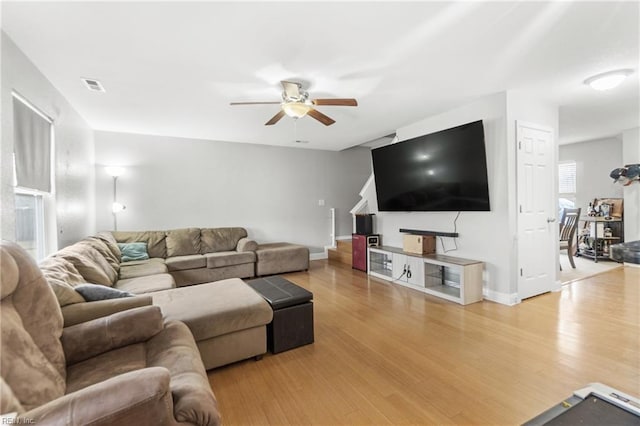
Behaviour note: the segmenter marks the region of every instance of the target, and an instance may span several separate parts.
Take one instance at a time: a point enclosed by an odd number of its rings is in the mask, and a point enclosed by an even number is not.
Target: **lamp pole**
[[[114,206],[115,208],[115,204],[117,201],[117,180],[118,176],[113,176],[113,200]],[[114,208],[112,208],[113,220],[114,231],[117,231],[117,213]]]

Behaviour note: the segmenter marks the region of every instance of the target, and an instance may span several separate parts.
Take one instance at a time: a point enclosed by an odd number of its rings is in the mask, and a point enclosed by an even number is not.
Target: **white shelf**
[[[482,300],[482,274],[484,267],[484,262],[442,255],[420,255],[404,252],[399,248],[384,246],[369,248],[369,257],[368,273],[373,276],[420,291],[438,297],[464,305],[477,302]],[[407,278],[403,271],[408,269],[412,271],[411,277]]]

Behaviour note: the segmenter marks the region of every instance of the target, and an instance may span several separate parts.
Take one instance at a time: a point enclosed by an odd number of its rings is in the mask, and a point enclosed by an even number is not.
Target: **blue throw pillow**
[[[124,262],[139,260],[146,260],[150,258],[147,252],[147,244],[143,242],[134,242],[132,243],[118,243],[118,247],[120,248],[122,256],[121,261]]]
[[[128,292],[101,285],[91,284],[87,283],[85,284],[81,284],[73,288],[88,302],[109,299],[132,297],[135,295]]]

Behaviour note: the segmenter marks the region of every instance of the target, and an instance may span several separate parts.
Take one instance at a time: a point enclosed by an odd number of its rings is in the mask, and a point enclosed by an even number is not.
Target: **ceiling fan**
[[[358,106],[356,99],[346,98],[314,99],[309,99],[309,93],[303,90],[301,83],[286,81],[281,81],[283,88],[282,101],[250,102],[231,102],[230,105],[248,105],[271,104],[281,104],[281,110],[268,121],[264,125],[275,125],[285,114],[295,119],[308,115],[327,126],[332,125],[336,121],[315,109],[314,106]]]

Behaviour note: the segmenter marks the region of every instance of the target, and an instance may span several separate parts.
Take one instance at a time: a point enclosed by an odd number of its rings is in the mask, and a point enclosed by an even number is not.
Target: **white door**
[[[555,161],[553,153],[553,133],[551,129],[518,121],[516,135],[517,145],[518,239],[518,296],[520,300],[553,290],[556,286],[555,279],[555,258],[557,234],[554,203]]]

